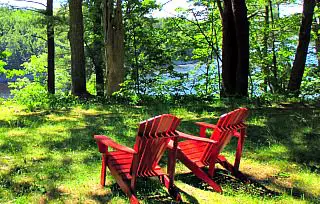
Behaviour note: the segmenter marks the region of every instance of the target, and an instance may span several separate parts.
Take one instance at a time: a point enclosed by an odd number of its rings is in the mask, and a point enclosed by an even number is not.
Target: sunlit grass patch
[[[9,130],[7,133],[7,136],[10,137],[24,137],[28,136],[28,131],[25,129],[11,129],[13,130]]]
[[[288,147],[278,144],[272,144],[270,141],[269,145],[271,146],[259,149],[254,155],[251,155],[251,158],[254,158],[260,161],[266,161],[274,163],[280,163],[285,160],[288,160],[290,156],[290,154],[288,148]]]
[[[318,199],[319,202],[320,200],[320,179],[319,174],[309,172],[304,170],[304,171],[301,172],[297,174],[292,175],[292,179],[294,184],[294,187],[299,189],[305,192],[305,194],[308,194],[313,197]]]

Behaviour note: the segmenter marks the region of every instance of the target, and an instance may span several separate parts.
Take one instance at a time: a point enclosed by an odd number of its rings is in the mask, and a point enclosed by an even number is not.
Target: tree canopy
[[[48,54],[50,37],[54,37],[55,52],[51,51],[55,59],[48,57],[55,66],[48,64],[44,67],[52,67],[46,72],[37,74],[48,76],[54,76],[55,84],[51,84],[51,88],[43,87],[51,93],[68,93],[72,87],[85,86],[81,92],[99,96],[118,97],[136,103],[150,97],[161,98],[167,100],[189,96],[197,98],[243,97],[268,99],[277,96],[285,96],[292,93],[292,87],[288,84],[301,77],[301,86],[294,91],[300,98],[316,99],[318,96],[319,74],[318,54],[319,48],[318,20],[319,10],[316,4],[314,10],[309,10],[309,17],[302,13],[286,14],[288,6],[306,7],[306,5],[298,5],[293,1],[264,0],[260,1],[207,1],[199,0],[189,1],[191,7],[177,9],[176,16],[154,17],[153,12],[162,8],[162,4],[154,0],[139,0],[117,1],[86,0],[82,2],[83,21],[79,21],[80,17],[72,17],[74,7],[68,7],[68,2],[64,2],[60,7],[55,9],[51,18],[48,14],[48,8],[40,12],[4,6],[0,7],[1,16],[0,27],[0,52],[8,51],[13,54],[5,59],[4,70],[24,69],[23,63],[32,63],[31,56],[40,57],[44,54]],[[298,78],[289,77],[298,61],[295,57],[298,43],[308,42],[308,37],[310,42],[301,53],[304,57],[303,71],[298,73]],[[77,59],[71,58],[82,49],[69,47],[73,39],[71,44],[84,46],[84,54]],[[116,6],[111,10],[103,10],[103,3]],[[299,29],[301,34],[306,28],[311,34],[302,39]],[[74,30],[76,24],[83,25],[84,29]],[[301,27],[306,17],[309,23],[305,27]],[[74,40],[72,36],[81,38]],[[74,95],[80,95],[73,91]]]

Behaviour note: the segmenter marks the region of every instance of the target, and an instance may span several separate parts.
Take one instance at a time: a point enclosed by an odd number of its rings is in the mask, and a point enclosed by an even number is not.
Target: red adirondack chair
[[[101,186],[105,186],[106,170],[106,166],[108,167],[111,173],[120,187],[129,198],[131,203],[139,203],[135,193],[136,179],[139,177],[149,177],[158,176],[160,180],[168,190],[171,196],[173,196],[177,201],[181,200],[180,194],[178,192],[173,183],[176,158],[176,151],[174,150],[177,146],[177,135],[176,128],[180,123],[180,119],[172,115],[167,114],[163,114],[140,123],[136,138],[136,142],[133,149],[121,145],[116,143],[106,136],[100,135],[95,135],[94,138],[98,145],[99,150],[102,154]],[[162,171],[158,163],[170,141],[174,141],[173,150],[169,152],[168,167],[167,171],[168,175]],[[108,147],[110,147],[116,151],[108,151]]]
[[[244,108],[240,108],[226,114],[222,115],[216,125],[200,122],[195,123],[200,127],[200,137],[206,137],[206,129],[213,129],[211,137],[211,143],[192,140],[186,140],[178,143],[177,158],[183,163],[199,178],[210,185],[216,192],[222,192],[221,187],[211,178],[214,176],[215,168],[215,164],[219,163],[233,175],[244,181],[248,180],[239,170],[239,165],[246,133],[246,125],[243,123],[248,115],[248,109]],[[235,158],[234,165],[230,164],[223,155],[219,154],[229,142],[232,137],[238,137],[238,143]],[[178,131],[179,137],[185,138],[189,135]],[[204,166],[210,166],[207,174],[203,169]],[[173,148],[171,144],[169,148]]]

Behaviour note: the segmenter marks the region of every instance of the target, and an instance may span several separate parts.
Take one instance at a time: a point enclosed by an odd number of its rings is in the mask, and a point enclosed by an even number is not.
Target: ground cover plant
[[[138,122],[162,113],[170,113],[184,119],[178,130],[196,135],[198,131],[194,122],[199,121],[215,123],[220,115],[236,108],[240,104],[213,103],[209,105],[193,104],[184,106],[160,104],[151,106],[103,105],[83,104],[57,110],[40,110],[29,112],[21,106],[7,102],[0,105],[0,203],[125,203],[129,202],[110,174],[107,175],[107,185],[104,189],[99,186],[100,168],[100,154],[92,137],[93,134],[105,134],[122,144],[130,147],[134,144]],[[320,107],[287,104],[277,106],[259,107],[250,106],[250,115],[248,121],[248,133],[240,168],[251,180],[251,184],[243,184],[222,170],[218,171],[215,179],[222,187],[225,193],[221,194],[216,193],[206,184],[197,179],[188,169],[178,162],[176,170],[176,184],[181,191],[183,200],[187,203],[240,203],[320,203],[320,179],[319,175],[320,163],[319,147],[320,143]],[[157,179],[138,180],[137,190],[138,198],[144,203],[156,203],[173,202],[169,195]],[[231,159],[235,151],[235,140],[223,152]],[[165,167],[166,161],[160,163]]]

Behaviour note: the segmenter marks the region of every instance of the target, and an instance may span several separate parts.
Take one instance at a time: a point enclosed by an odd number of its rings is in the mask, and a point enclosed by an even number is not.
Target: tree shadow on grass
[[[60,181],[65,179],[67,174],[65,173],[71,171],[71,162],[68,160],[62,160],[61,163],[52,163],[50,169],[43,168],[42,164],[52,161],[52,158],[47,156],[42,158],[36,159],[33,158],[19,163],[15,166],[7,171],[3,171],[0,175],[0,184],[1,188],[6,189],[11,194],[16,197],[24,196],[33,193],[47,195],[48,199],[54,199],[58,198],[63,195],[58,194],[59,189],[55,189],[55,182]],[[39,181],[39,176],[47,179],[47,182],[43,182]]]
[[[258,118],[263,118],[266,120],[264,126],[260,127],[252,125],[249,125],[248,130],[248,140],[256,145],[262,145],[267,147],[275,143],[279,143],[287,147],[287,151],[289,151],[289,160],[298,163],[303,163],[309,167],[320,165],[320,154],[317,154],[320,144],[320,109],[314,109],[302,108],[300,109],[266,108],[265,109],[253,110],[252,113],[253,117]]]
[[[275,197],[280,195],[280,193],[271,190],[262,185],[258,182],[256,182],[252,180],[249,181],[249,183],[244,183],[240,180],[230,175],[226,170],[220,169],[216,169],[216,172],[214,177],[213,178],[214,181],[223,188],[228,186],[234,192],[243,192],[254,196],[265,197]],[[187,184],[200,189],[208,191],[213,191],[212,187],[198,178],[191,172],[187,173],[177,174],[175,177],[176,180],[179,180]]]
[[[99,114],[95,115],[85,114],[83,119],[86,124],[86,134],[90,135],[91,136],[91,140],[94,141],[93,139],[93,135],[105,135],[110,137],[117,141],[123,145],[125,145],[129,147],[132,147],[135,142],[135,136],[136,136],[135,132],[137,131],[138,127],[138,121],[136,126],[134,127],[130,126],[124,122],[124,117],[126,117],[119,113],[115,113],[111,114]],[[131,135],[128,135],[127,132],[132,132],[135,134]],[[110,131],[106,131],[106,128],[110,129]],[[116,136],[114,137],[111,136],[110,133],[113,133],[111,134]],[[77,131],[76,131],[71,135],[76,134]]]
[[[4,140],[3,144],[0,145],[0,152],[7,153],[11,153],[13,154],[17,152],[23,152],[24,148],[25,146],[26,148],[26,143],[21,141],[17,141],[12,139],[7,139],[5,140]]]
[[[11,120],[0,120],[0,127],[11,128],[36,128],[41,126],[46,123],[50,120],[46,116],[53,114],[59,116],[66,116],[70,114],[70,110],[60,111],[55,110],[55,111],[50,110],[47,110],[43,111],[33,112],[21,114],[15,114],[15,118]]]
[[[148,178],[141,178],[137,179],[136,190],[136,194],[139,201],[143,201],[147,203],[176,203],[176,201],[171,197],[170,196],[165,187],[160,182],[158,178],[156,177],[152,177]],[[128,198],[123,192],[117,183],[113,183],[110,187],[111,191],[110,193],[100,195],[96,194],[91,196],[91,198],[99,202],[100,203],[105,203],[112,200],[112,199],[116,197],[120,197],[124,199],[128,199]],[[188,194],[180,189],[178,189],[181,194],[185,195],[188,199],[190,201],[192,201],[192,203],[198,203],[196,199],[192,196]]]
[[[261,179],[251,178],[251,182],[257,183],[258,184],[262,186],[265,185],[270,185],[281,191],[286,193],[288,195],[293,197],[297,199],[301,199],[309,202],[310,203],[319,203],[320,199],[320,198],[306,191],[305,189],[297,187],[289,187],[283,183],[275,180],[280,179],[276,177],[278,176],[268,177],[270,178]]]

